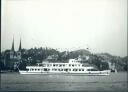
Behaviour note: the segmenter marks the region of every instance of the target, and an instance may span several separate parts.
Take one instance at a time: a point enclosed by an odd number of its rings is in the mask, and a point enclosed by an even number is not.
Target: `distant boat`
[[[26,66],[26,69],[28,70],[19,70],[19,73],[22,74],[61,74],[76,75],[94,75],[98,76],[99,75],[101,76],[110,75],[110,70],[106,70],[100,71],[92,66],[84,64],[85,63],[80,63],[78,60],[74,59],[69,59],[69,62],[67,63],[48,63],[50,62],[37,63],[37,65],[33,66]]]

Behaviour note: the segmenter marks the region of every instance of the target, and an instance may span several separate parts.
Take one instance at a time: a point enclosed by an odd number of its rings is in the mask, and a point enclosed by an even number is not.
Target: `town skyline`
[[[105,52],[109,53],[113,55],[120,56],[122,57],[127,56],[127,4],[127,0],[92,0],[78,1],[80,0],[71,1],[73,0],[53,0],[55,1],[50,0],[50,2],[43,0],[33,1],[35,0],[26,0],[28,1],[22,0],[18,1],[14,0],[2,0],[2,14],[1,37],[1,50],[4,51],[8,49],[11,49],[13,38],[14,37],[15,50],[18,50],[20,42],[20,37],[21,39],[23,48],[28,49],[36,47],[38,48],[41,47],[48,47],[61,50],[69,50],[84,49],[88,48],[94,53],[105,53]]]

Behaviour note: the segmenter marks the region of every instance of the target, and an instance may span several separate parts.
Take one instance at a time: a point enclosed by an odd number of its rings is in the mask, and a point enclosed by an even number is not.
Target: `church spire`
[[[12,49],[10,50],[14,51],[14,35],[13,38]]]
[[[21,45],[21,37],[20,40],[19,50],[20,52],[22,48]]]

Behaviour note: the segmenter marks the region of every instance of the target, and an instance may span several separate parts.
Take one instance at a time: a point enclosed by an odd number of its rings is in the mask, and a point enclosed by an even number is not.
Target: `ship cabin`
[[[38,63],[37,66],[29,66],[25,67],[27,68],[29,72],[44,72],[59,73],[78,73],[76,72],[81,73],[85,73],[87,71],[98,71],[98,70],[94,68],[95,67],[89,65],[89,64],[80,63],[78,60],[74,59],[69,59],[69,62],[67,63],[52,63],[46,62]]]

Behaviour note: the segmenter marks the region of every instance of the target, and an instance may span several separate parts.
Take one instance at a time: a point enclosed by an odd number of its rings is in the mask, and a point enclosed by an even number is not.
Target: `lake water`
[[[114,92],[127,92],[127,73],[125,72],[121,72],[117,73],[112,73],[108,76],[82,76],[62,75],[21,75],[18,73],[2,73],[1,76],[1,91],[78,91],[98,91],[105,92],[103,91]]]

